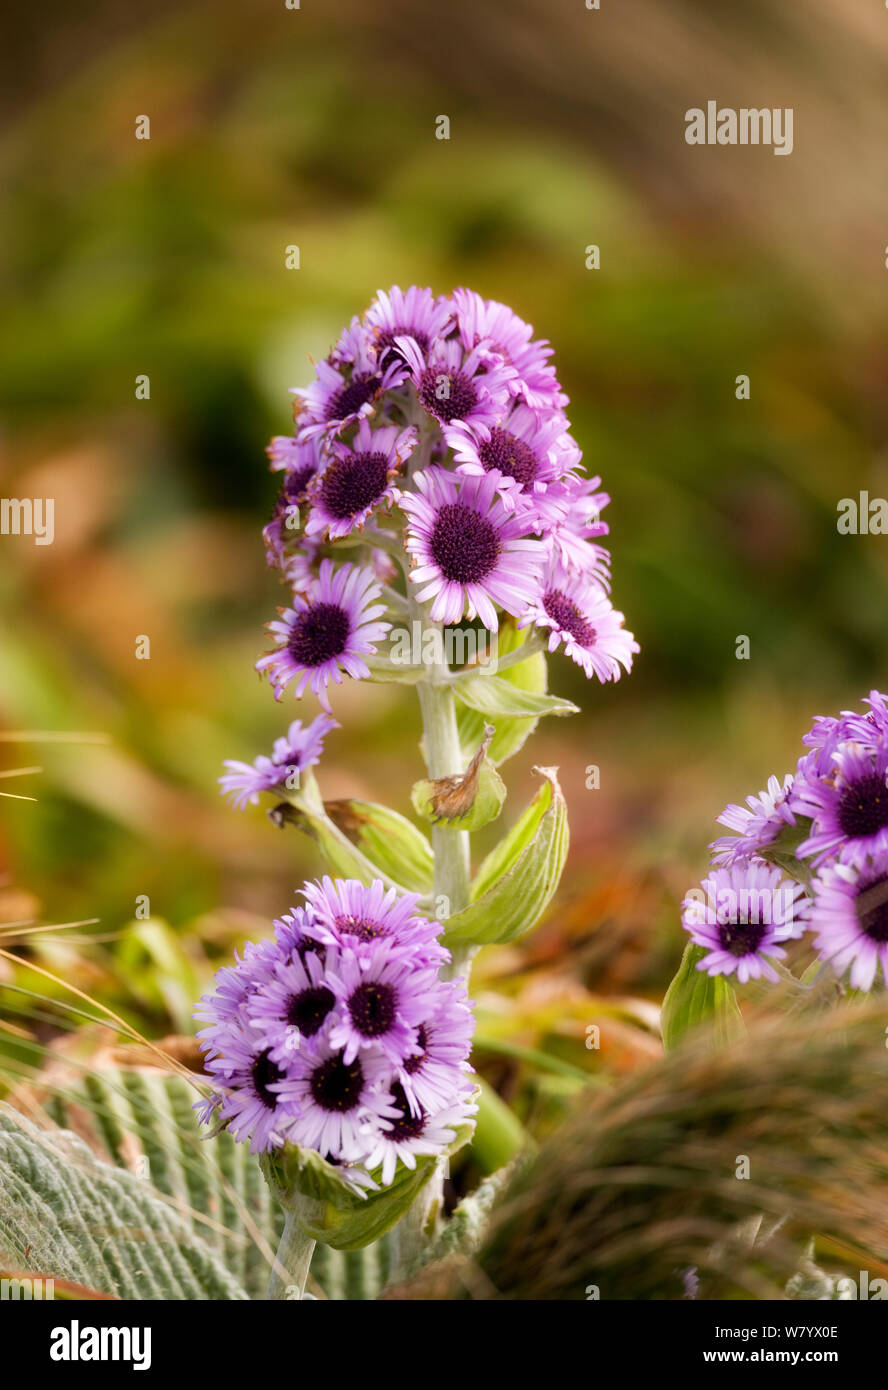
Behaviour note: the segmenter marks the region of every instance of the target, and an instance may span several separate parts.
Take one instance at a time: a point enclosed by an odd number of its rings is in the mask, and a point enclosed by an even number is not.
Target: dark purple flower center
[[[372,374],[357,374],[335,394],[328,404],[326,412],[327,421],[343,419],[358,412],[362,406],[372,400],[381,385],[381,378]]]
[[[403,1088],[398,1082],[391,1087],[394,1108],[398,1108],[399,1116],[388,1121],[393,1127],[386,1131],[386,1137],[396,1142],[419,1138],[425,1128],[426,1118],[423,1112],[417,1115],[412,1114]]]
[[[579,645],[589,647],[595,642],[596,631],[586,619],[577,605],[562,592],[558,590],[549,590],[543,596],[543,606],[546,613],[561,629],[570,633]]]
[[[288,1003],[286,1014],[287,1022],[296,1027],[305,1037],[312,1037],[319,1031],[335,1002],[333,993],[323,985],[303,990],[291,997]]]
[[[341,1053],[323,1062],[313,1071],[310,1082],[311,1094],[318,1107],[331,1112],[347,1112],[357,1107],[361,1100],[364,1087],[364,1073],[358,1058],[350,1065],[344,1065]]]
[[[372,981],[359,986],[349,997],[348,1006],[350,1017],[357,1032],[368,1038],[380,1037],[390,1030],[396,1018],[397,995],[393,986],[384,982]]]
[[[322,601],[298,613],[287,642],[288,651],[298,665],[308,668],[313,668],[339,656],[344,652],[350,632],[350,622],[348,614],[337,604]]]
[[[861,931],[873,941],[880,944],[888,941],[888,876],[865,885],[856,903],[856,909]],[[873,898],[880,898],[884,900],[873,902]]]
[[[479,446],[479,454],[482,464],[487,471],[497,469],[506,476],[512,478],[524,488],[533,484],[538,472],[538,460],[532,448],[524,441],[505,430],[495,427],[491,430],[490,438]]]
[[[356,936],[363,941],[368,941],[388,935],[385,928],[377,922],[371,919],[362,917],[358,918],[351,915],[340,915],[333,920],[338,931]]]
[[[767,925],[749,922],[729,922],[718,924],[718,934],[722,948],[736,957],[741,957],[756,951],[767,932]]]
[[[444,423],[457,419],[465,419],[475,408],[478,398],[476,387],[469,376],[460,371],[445,371],[440,367],[428,367],[422,373],[418,388],[420,402],[428,412]]]
[[[280,1082],[283,1078],[283,1074],[270,1056],[270,1052],[266,1051],[257,1056],[253,1063],[252,1070],[252,1077],[253,1087],[257,1096],[269,1110],[275,1109],[278,1099],[277,1094],[269,1089],[273,1083]]]
[[[386,488],[388,476],[388,464],[386,455],[380,452],[351,454],[348,459],[334,458],[323,475],[320,494],[323,503],[330,514],[339,519],[351,517],[378,501]]]
[[[416,1044],[422,1050],[408,1057],[403,1064],[403,1069],[409,1075],[413,1075],[421,1066],[426,1058],[428,1046],[428,1035],[425,1025],[420,1025],[417,1032]]]
[[[431,554],[446,580],[462,584],[482,582],[495,567],[500,553],[500,543],[496,529],[490,521],[472,508],[453,503],[442,506],[437,513],[430,540]]]
[[[285,475],[279,499],[279,505],[283,510],[288,505],[299,501],[304,495],[308,484],[316,471],[314,465],[307,465],[299,469],[289,472]]]
[[[888,788],[882,776],[874,771],[860,777],[844,790],[840,798],[837,811],[838,824],[843,834],[854,839],[872,835],[888,825]]]
[[[390,357],[404,361],[403,355],[395,343],[395,339],[399,337],[411,337],[417,344],[423,354],[427,354],[429,347],[429,338],[423,331],[400,325],[390,330],[382,330],[378,335],[377,342],[380,355],[385,349],[389,350]]]

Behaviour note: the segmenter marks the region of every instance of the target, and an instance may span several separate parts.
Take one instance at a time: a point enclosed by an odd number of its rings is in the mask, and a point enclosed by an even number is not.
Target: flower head
[[[871,990],[880,965],[884,980],[888,983],[888,854],[881,852],[858,864],[847,864],[837,861],[823,867],[812,883],[813,897],[809,925],[816,934],[814,946],[824,960],[829,961],[839,977],[850,967],[850,982],[852,989]]]
[[[362,527],[374,510],[391,505],[398,495],[395,479],[402,465],[412,452],[416,443],[415,429],[399,430],[396,426],[371,429],[367,418],[361,418],[352,443],[333,442],[326,460],[313,480],[310,491],[311,507],[305,528],[308,539],[325,536],[332,540],[341,538]]]
[[[777,838],[784,827],[796,825],[796,818],[788,802],[793,786],[793,776],[787,773],[782,784],[773,774],[768,781],[767,788],[756,795],[748,795],[746,807],[731,802],[717,818],[718,822],[735,833],[720,837],[710,844],[713,865],[729,865],[744,861],[766,848]]]
[[[324,709],[329,712],[328,686],[330,682],[341,683],[343,671],[355,679],[367,678],[370,671],[362,657],[377,653],[376,645],[390,628],[391,623],[379,621],[386,605],[374,603],[381,591],[372,571],[347,563],[335,570],[332,560],[326,559],[321,563],[319,576],[301,593],[294,595],[293,607],[282,612],[281,619],[269,624],[269,630],[276,639],[277,648],[256,662],[256,670],[267,672],[279,700],[289,682],[295,681],[297,698],[309,687],[318,696]]]
[[[409,893],[398,895],[392,887],[388,891],[379,879],[368,886],[356,879],[340,880],[325,876],[322,880],[307,883],[303,891],[313,919],[312,931],[318,940],[367,955],[380,940],[392,942],[415,961],[436,966],[449,960],[449,954],[438,940],[439,926],[416,911],[418,895]]]
[[[799,883],[784,883],[782,872],[759,860],[751,859],[745,863],[715,869],[700,887],[686,896],[682,910],[682,924],[696,944],[708,950],[696,968],[711,975],[736,973],[741,984],[761,976],[775,982],[779,979],[772,963],[786,954],[781,943],[800,935],[804,928],[804,891]]]
[[[399,337],[413,338],[421,354],[427,354],[435,343],[448,335],[451,326],[452,308],[446,298],[436,298],[430,289],[411,286],[405,293],[396,285],[387,292],[380,290],[367,310],[366,325],[374,343],[380,361],[405,359],[395,342]]]
[[[209,1057],[205,1065],[216,1086],[218,1120],[225,1124],[235,1139],[250,1142],[251,1152],[256,1153],[281,1146],[296,1113],[293,1103],[282,1096],[280,1088],[285,1074],[272,1058],[269,1047],[232,1022],[226,1030],[222,1049],[217,1055]]]
[[[325,737],[332,729],[340,727],[334,719],[322,713],[306,727],[298,720],[292,722],[286,735],[276,740],[271,757],[261,755],[251,764],[236,760],[226,760],[223,765],[231,771],[218,779],[223,793],[230,795],[236,808],[244,809],[248,803],[257,804],[261,792],[270,791],[285,785],[298,787],[299,774],[319,762]]]
[[[470,618],[479,617],[487,629],[496,630],[499,622],[494,604],[516,617],[525,612],[534,594],[534,582],[544,558],[543,543],[529,535],[534,526],[526,507],[508,509],[498,493],[499,473],[493,472],[481,477],[471,476],[460,480],[442,468],[432,467],[415,476],[417,492],[402,497],[401,506],[408,516],[406,546],[415,567],[410,575],[419,602],[431,601],[431,618],[444,623],[458,623],[466,610]]]
[[[374,341],[356,317],[345,331],[336,347],[329,357],[317,365],[315,380],[306,388],[297,388],[293,393],[299,401],[297,432],[300,440],[309,441],[325,434],[338,433],[361,418],[370,415],[378,398],[391,389],[401,384],[405,378],[404,365],[393,356],[385,363],[377,363]]]
[[[480,476],[494,472],[498,474],[498,490],[509,509],[513,509],[520,498],[533,510],[537,531],[548,531],[565,520],[571,496],[569,481],[575,476],[571,471],[580,459],[579,450],[569,437],[565,418],[558,411],[543,416],[518,403],[499,424],[492,426],[486,436],[480,438],[471,428],[460,422],[444,427],[444,436],[453,453],[457,471]]]
[[[425,1016],[418,1026],[414,1046],[399,1068],[398,1081],[411,1108],[415,1111],[435,1112],[451,1103],[453,1097],[466,1083],[466,1076],[471,1070],[468,1060],[475,1021],[461,981],[438,981]]]
[[[465,1097],[455,1104],[434,1114],[412,1108],[402,1086],[395,1082],[388,1102],[367,1125],[367,1132],[371,1137],[370,1149],[364,1160],[367,1168],[372,1171],[381,1166],[381,1181],[384,1187],[392,1182],[399,1162],[411,1170],[416,1168],[417,1158],[442,1152],[455,1140],[457,1127],[477,1111],[477,1106]]]
[[[351,953],[342,955],[334,967],[327,966],[327,974],[340,1007],[330,1034],[331,1046],[341,1048],[346,1064],[364,1050],[381,1051],[390,1062],[402,1064],[414,1048],[418,1028],[431,1009],[436,972],[432,969],[418,969],[393,939],[383,939],[361,954]]]
[[[799,847],[798,854],[812,857],[819,864],[827,854],[839,852],[843,858],[854,859],[888,850],[888,741],[879,747],[846,742],[831,750],[827,763],[796,782],[793,794],[794,809],[812,818],[812,833]]]
[[[475,291],[459,288],[453,294],[457,327],[462,343],[467,350],[480,350],[482,354],[509,365],[513,370],[509,390],[535,409],[559,407],[567,404],[567,398],[561,391],[552,365],[548,361],[553,351],[546,340],[532,340],[533,329],[507,306],[494,300],[485,301]]]
[[[263,530],[263,537],[266,546],[268,563],[282,569],[286,567],[292,546],[298,540],[302,528],[303,512],[302,504],[306,501],[308,486],[320,465],[320,456],[314,440],[300,447],[303,455],[303,466],[285,471],[271,518]]]
[[[640,649],[631,632],[623,629],[624,616],[614,608],[599,580],[594,576],[571,572],[558,561],[551,561],[547,568],[526,613],[519,623],[519,628],[531,625],[549,631],[548,646],[550,652],[563,644],[565,653],[581,666],[588,678],[596,676],[601,683],[620,679],[621,667],[631,671],[632,658]]]
[[[487,361],[477,349],[467,353],[457,339],[441,340],[426,356],[411,337],[396,338],[396,345],[409,373],[420,404],[429,415],[441,424],[449,425],[457,421],[484,433],[502,417],[510,402],[510,383],[515,376],[514,368]]]

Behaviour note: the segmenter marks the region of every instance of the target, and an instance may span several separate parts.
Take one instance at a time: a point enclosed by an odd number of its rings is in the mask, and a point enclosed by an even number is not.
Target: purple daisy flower
[[[479,617],[487,629],[496,630],[498,625],[495,603],[514,616],[520,616],[532,601],[545,552],[542,542],[529,536],[534,523],[526,505],[508,510],[498,493],[499,473],[461,479],[437,466],[415,475],[416,493],[403,496],[400,504],[408,516],[405,544],[415,566],[410,575],[419,603],[432,600],[431,615],[436,622],[458,623],[467,609],[469,618]]]
[[[462,981],[438,981],[435,996],[435,1004],[417,1030],[413,1051],[406,1058],[398,1071],[398,1081],[413,1112],[437,1112],[451,1105],[466,1083],[466,1074],[472,1070],[468,1062],[474,1025],[474,1019]]]
[[[221,1045],[219,1041],[232,1021],[241,1017],[248,999],[259,986],[270,978],[278,955],[276,942],[264,941],[259,943],[247,942],[241,958],[235,951],[235,965],[220,968],[214,978],[214,991],[203,996],[193,1012],[197,1020],[206,1022],[209,1026],[197,1034],[199,1039],[205,1039],[207,1047],[218,1051]]]
[[[550,541],[552,553],[568,568],[586,571],[597,563],[609,568],[609,552],[594,543],[609,532],[609,525],[601,519],[601,512],[610,502],[609,494],[600,490],[601,478],[597,476],[591,478],[581,475],[572,475],[566,482],[568,494],[568,511],[563,523],[553,532]],[[590,552],[594,558],[590,561]]]
[[[710,846],[713,864],[727,866],[747,860],[772,843],[786,826],[793,826],[796,822],[789,800],[794,781],[792,774],[786,774],[782,785],[776,776],[769,777],[767,787],[757,795],[748,795],[746,807],[731,802],[717,818],[718,822],[735,833],[717,838]]]
[[[717,869],[701,884],[702,889],[687,894],[682,906],[682,925],[696,944],[708,950],[696,968],[711,975],[736,973],[740,983],[763,977],[775,983],[779,978],[771,962],[786,956],[781,943],[802,934],[806,907],[802,886],[794,882],[782,882],[782,871],[753,858],[745,863]]]
[[[301,480],[304,488],[318,467],[319,459],[317,442],[313,440],[307,441],[294,436],[273,436],[266,450],[271,471],[284,471]]]
[[[327,970],[327,977],[339,1006],[330,1031],[330,1046],[342,1050],[343,1060],[348,1066],[360,1052],[369,1048],[383,1053],[390,1063],[401,1064],[414,1047],[417,1028],[429,1012],[436,975],[432,969],[417,969],[415,961],[406,956],[397,942],[386,938],[359,954],[342,953]]]
[[[279,960],[281,953],[286,958],[297,952],[301,957],[308,952],[317,952],[323,960],[325,947],[317,932],[314,914],[310,906],[297,906],[273,922],[274,935]]]
[[[302,508],[307,496],[307,486],[317,471],[320,457],[312,442],[307,449],[314,456],[311,465],[307,464],[301,469],[286,472],[269,521],[263,529],[263,536],[269,565],[285,568],[288,558],[288,549],[299,536],[302,526]]]
[[[513,367],[516,371],[509,387],[513,394],[520,395],[532,407],[538,409],[561,407],[568,403],[568,398],[561,391],[552,365],[548,361],[553,351],[547,340],[532,340],[533,329],[507,306],[496,301],[485,301],[476,292],[460,287],[452,294],[457,326],[462,341],[467,350],[479,348]]]
[[[813,895],[809,926],[818,933],[813,944],[823,959],[830,962],[839,977],[850,967],[850,984],[853,989],[871,990],[880,964],[884,979],[888,983],[888,855],[880,853],[864,864],[852,865],[838,862],[824,866],[812,883]]]
[[[818,863],[830,852],[839,851],[843,858],[855,858],[888,850],[888,745],[867,748],[857,743],[844,743],[830,753],[830,767],[816,776],[810,775],[796,784],[793,799],[793,808],[812,819],[812,833],[798,848],[799,856],[812,856]]]
[[[379,940],[394,942],[412,959],[424,965],[437,966],[451,959],[449,953],[439,942],[440,925],[415,912],[419,895],[411,893],[397,894],[394,888],[387,890],[379,879],[368,886],[356,879],[334,880],[325,875],[324,880],[306,883],[303,892],[313,916],[312,932],[320,941],[361,953],[370,952]]]
[[[458,472],[480,476],[495,470],[499,473],[499,491],[509,510],[514,508],[516,498],[523,497],[533,507],[540,530],[548,530],[565,519],[570,496],[565,482],[572,467],[579,462],[580,454],[578,447],[569,448],[564,417],[556,412],[544,418],[520,403],[514,407],[500,425],[492,426],[486,438],[478,438],[471,429],[459,422],[444,428],[444,435],[453,453]]]
[[[380,290],[366,312],[366,327],[374,337],[380,362],[388,356],[403,359],[395,341],[400,337],[408,337],[414,340],[422,354],[426,355],[437,341],[446,337],[451,327],[452,309],[446,298],[436,298],[430,289],[411,286],[405,293],[396,285],[387,292]]]
[[[485,362],[479,350],[466,353],[458,340],[452,339],[438,342],[432,349],[427,359],[412,338],[396,339],[396,344],[416,389],[419,401],[424,410],[441,424],[449,424],[459,420],[483,434],[503,416],[510,402],[510,384],[516,373],[508,365]]]
[[[307,727],[299,720],[292,722],[286,735],[276,740],[271,757],[261,755],[251,764],[236,760],[225,760],[224,766],[232,770],[218,779],[223,793],[231,796],[236,808],[245,809],[248,803],[257,804],[261,792],[269,791],[287,784],[293,789],[293,778],[297,788],[300,772],[319,763],[325,737],[333,729],[341,726],[328,715],[320,714]]]
[[[373,1126],[373,1143],[363,1162],[371,1172],[381,1166],[381,1182],[386,1187],[392,1182],[399,1162],[411,1170],[416,1168],[417,1157],[441,1153],[455,1140],[458,1126],[477,1111],[477,1105],[465,1100],[433,1115],[412,1109],[400,1084],[396,1083],[392,1087],[391,1103],[379,1111]]]
[[[401,430],[396,426],[371,429],[368,420],[361,418],[355,438],[347,445],[339,441],[333,443],[327,460],[313,482],[310,493],[312,506],[306,523],[306,536],[310,539],[326,537],[335,540],[361,528],[375,509],[389,506],[399,497],[395,479],[402,465],[415,449],[417,432],[412,428]]]
[[[302,1047],[314,1051],[330,1031],[336,997],[331,987],[330,972],[336,968],[336,952],[331,948],[322,955],[315,951],[305,951],[278,962],[269,981],[251,995],[245,1012],[254,1035],[268,1050],[272,1060],[285,1070],[290,1056]]]
[[[209,1058],[205,1064],[207,1072],[212,1076],[221,1096],[216,1110],[218,1118],[238,1141],[250,1140],[250,1152],[254,1154],[279,1147],[283,1144],[296,1113],[293,1097],[282,1096],[283,1070],[271,1059],[270,1050],[259,1041],[253,1041],[241,1030],[231,1026],[225,1039],[223,1055]]]
[[[530,625],[549,630],[548,648],[551,653],[561,644],[569,657],[582,667],[588,679],[594,675],[603,683],[621,678],[621,666],[631,671],[632,657],[641,650],[632,633],[623,628],[624,615],[614,609],[606,592],[595,577],[570,572],[557,561],[551,561],[525,614],[518,623],[519,629]]]
[[[361,1162],[368,1149],[367,1128],[373,1119],[383,1116],[391,1102],[387,1087],[391,1067],[381,1054],[364,1050],[349,1063],[345,1062],[342,1052],[331,1047],[328,1040],[321,1040],[316,1050],[294,1052],[288,1063],[286,1079],[280,1093],[298,1114],[289,1131],[291,1142],[319,1151],[322,1156],[351,1163]]]
[[[816,716],[811,730],[803,738],[802,742],[810,748],[830,752],[840,743],[853,741],[873,749],[888,740],[888,710],[885,703],[886,697],[874,689],[864,703],[870,707],[868,713],[843,710],[838,717],[828,716]]]
[[[319,575],[302,593],[294,595],[294,606],[267,626],[279,645],[256,663],[256,670],[267,672],[278,700],[289,682],[295,681],[297,698],[309,687],[317,695],[323,708],[330,713],[327,689],[330,682],[341,683],[343,671],[354,679],[366,678],[370,672],[362,656],[376,653],[378,644],[392,625],[378,620],[386,610],[385,605],[373,602],[382,594],[371,570],[347,563],[336,570],[330,558],[321,562]]]
[[[406,378],[404,363],[391,355],[385,363],[377,363],[374,343],[361,324],[359,319],[355,318],[330,356],[316,366],[316,378],[308,388],[295,388],[293,392],[300,403],[297,421],[298,438],[305,442],[329,432],[338,433],[372,411],[378,396],[403,383]]]

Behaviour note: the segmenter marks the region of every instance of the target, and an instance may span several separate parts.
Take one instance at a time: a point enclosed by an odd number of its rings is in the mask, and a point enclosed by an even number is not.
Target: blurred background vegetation
[[[680,956],[677,900],[704,871],[717,812],[793,766],[809,719],[887,686],[885,539],[837,535],[836,502],[863,489],[887,496],[885,298],[888,193],[884,176],[886,16],[864,0],[812,0],[779,10],[764,0],[604,0],[596,13],[577,0],[513,0],[508,7],[324,0],[155,4],[86,0],[75,8],[20,9],[3,55],[0,469],[4,496],[55,498],[55,544],[1,538],[0,772],[39,767],[2,788],[35,801],[0,799],[0,919],[19,964],[0,956],[0,1046],[11,1081],[29,1078],[45,1054],[70,1050],[74,1016],[21,992],[64,993],[28,967],[37,964],[100,1000],[151,1037],[192,1032],[191,1003],[235,945],[291,905],[297,885],[322,867],[308,842],[273,828],[258,808],[236,814],[216,793],[222,759],[264,753],[297,711],[276,703],[252,669],[280,593],[264,564],[260,532],[276,491],[262,451],[269,435],[289,429],[292,386],[303,384],[345,320],[389,284],[467,285],[510,304],[552,342],[586,464],[609,488],[616,600],[643,646],[634,674],[614,688],[586,684],[568,661],[552,661],[550,687],[582,703],[581,717],[546,724],[506,770],[511,818],[532,793],[531,763],[560,765],[574,841],[562,889],[542,928],[519,946],[483,952],[475,976],[482,1072],[541,1137],[582,1081],[631,1070],[659,1054],[655,1008]],[[324,795],[385,799],[405,813],[420,763],[412,692],[364,685],[341,691],[321,773]],[[685,146],[683,112],[707,102],[795,108],[795,152]],[[13,937],[11,923],[82,922],[74,931]],[[585,1049],[586,1025],[603,1023],[600,1052]],[[439,113],[451,116],[450,142],[433,138]],[[301,270],[285,269],[285,247],[300,246]],[[138,895],[150,898],[151,920],[133,920]],[[150,375],[150,401],[134,398],[139,373]],[[734,397],[739,373],[751,377],[751,400]],[[151,660],[135,659],[138,635],[151,636]],[[600,246],[601,269],[585,269],[586,246]],[[151,116],[151,141],[134,138],[141,114]],[[735,659],[737,635],[750,637],[750,660]],[[600,766],[600,790],[585,790],[590,763]]]

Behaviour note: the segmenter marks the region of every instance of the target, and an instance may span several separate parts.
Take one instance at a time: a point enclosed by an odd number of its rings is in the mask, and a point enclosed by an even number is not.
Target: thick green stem
[[[454,693],[449,684],[451,671],[445,665],[431,667],[427,677],[417,683],[423,726],[425,758],[430,778],[439,778],[461,773],[465,770],[465,760],[459,737]],[[470,849],[468,832],[437,824],[432,828],[435,910],[441,920],[463,909],[469,902],[470,876]],[[447,1167],[446,1160],[439,1160],[435,1171],[395,1230],[394,1277],[405,1277],[422,1249],[435,1236],[435,1228],[443,1206],[443,1185]],[[450,965],[444,972],[450,977],[468,974],[471,951],[455,952]],[[415,603],[414,616],[427,625],[427,619]]]
[[[266,1300],[299,1300],[303,1298],[305,1286],[316,1241],[305,1233],[294,1211],[288,1209],[284,1228],[272,1269],[266,1294]]]
[[[423,719],[427,767],[430,777],[437,778],[464,772],[463,757],[459,741],[454,694],[448,687],[425,680],[417,683]],[[435,863],[435,898],[447,900],[438,904],[438,911],[449,915],[467,906],[469,895],[469,832],[436,824],[432,829],[432,841]]]

